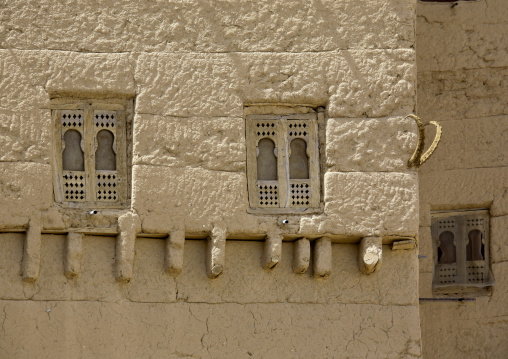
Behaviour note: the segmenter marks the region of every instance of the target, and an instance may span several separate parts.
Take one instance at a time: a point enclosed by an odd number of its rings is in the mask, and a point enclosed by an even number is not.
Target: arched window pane
[[[469,240],[466,248],[467,258],[468,261],[484,260],[483,252],[484,250],[482,240],[482,234],[480,230],[476,229],[469,232],[468,237]]]
[[[67,130],[64,135],[65,148],[62,154],[62,164],[63,170],[76,171],[84,171],[84,156],[83,152],[81,148],[81,135],[78,131],[74,130]]]
[[[306,142],[302,139],[297,138],[292,141],[290,145],[291,150],[291,154],[289,159],[290,179],[309,179],[309,159],[306,152],[307,146]]]
[[[97,149],[95,155],[96,166],[96,170],[116,170],[116,155],[113,150],[114,136],[111,131],[105,130],[100,130],[97,135]]]
[[[438,254],[438,264],[451,264],[456,262],[456,248],[454,242],[454,235],[451,231],[446,231],[441,233],[439,237],[439,242],[440,242]]]
[[[274,153],[275,145],[273,141],[267,138],[259,140],[258,149],[259,153],[257,159],[257,180],[277,180],[277,159]]]

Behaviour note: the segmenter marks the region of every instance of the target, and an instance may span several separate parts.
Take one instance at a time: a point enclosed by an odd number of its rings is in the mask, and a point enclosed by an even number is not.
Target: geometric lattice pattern
[[[291,180],[290,189],[290,200],[292,204],[292,207],[308,207],[310,203],[311,199],[311,187],[308,180],[306,181],[299,181]]]
[[[482,283],[485,281],[486,277],[485,268],[485,261],[468,261],[467,264],[467,274],[468,282],[471,283]]]
[[[76,201],[81,202],[86,200],[86,183],[85,172],[77,171],[63,171],[63,177],[62,175],[63,183],[62,182],[63,190],[63,196],[66,201]]]
[[[264,208],[277,207],[279,206],[278,188],[277,181],[258,181],[257,184],[258,192],[259,206]]]
[[[292,121],[288,121],[288,132],[289,138],[298,137],[306,137],[309,133],[307,129],[307,125],[306,121],[290,120]]]
[[[489,215],[488,210],[483,209],[448,212],[437,212],[432,219],[431,230],[435,250],[434,255],[436,260],[435,267],[435,276],[433,282],[434,289],[441,293],[452,293],[476,291],[495,283],[489,267]]]
[[[472,261],[466,261],[467,279],[468,283],[475,283],[473,284],[483,283],[486,281],[487,273],[487,269],[485,260],[472,260]],[[481,231],[483,236],[484,230],[484,219],[480,217],[478,218],[471,218],[466,220],[466,230],[468,238],[470,231],[474,231],[476,229]]]
[[[448,285],[455,284],[456,282],[457,275],[456,270],[456,265],[455,263],[453,264],[440,264],[438,268],[438,278],[439,284]]]
[[[102,129],[110,129],[110,130],[114,128],[116,124],[116,112],[114,111],[108,111],[110,112],[102,111],[94,111],[94,127],[96,132],[97,132]]]
[[[318,118],[323,109],[314,110],[310,108],[308,113],[285,114],[250,114],[246,116],[247,174],[250,209],[254,212],[275,214],[280,213],[299,213],[305,210],[315,212],[320,209],[319,143],[318,138]]]
[[[96,200],[99,201],[113,202],[118,200],[117,188],[118,186],[118,178],[117,171],[96,171],[95,190],[96,196]]]
[[[455,221],[452,219],[443,219],[445,220],[440,220],[438,223],[439,228],[442,229],[450,228],[450,229],[455,227]]]
[[[475,227],[483,229],[483,222],[484,222],[483,218],[475,218],[471,219],[468,219],[466,222],[466,226],[469,227]]]
[[[61,124],[64,130],[65,129],[73,128],[82,129],[83,127],[83,112],[79,111],[63,110],[61,113]]]
[[[276,134],[275,122],[271,121],[262,121],[264,122],[260,122],[256,123],[256,126],[257,130],[256,135],[259,137],[268,137],[275,136]]]

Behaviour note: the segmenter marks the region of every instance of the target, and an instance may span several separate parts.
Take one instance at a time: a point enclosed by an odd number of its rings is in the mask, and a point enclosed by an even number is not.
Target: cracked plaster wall
[[[489,207],[491,212],[490,233],[490,261],[496,284],[488,294],[479,295],[464,293],[454,297],[476,297],[476,303],[468,305],[445,303],[425,303],[420,306],[423,354],[425,358],[506,358],[508,354],[506,335],[508,328],[508,310],[506,304],[508,292],[508,253],[505,246],[508,241],[508,115],[506,101],[508,94],[507,72],[508,68],[507,44],[508,6],[504,0],[485,0],[476,2],[460,2],[454,7],[449,4],[417,3],[417,20],[418,114],[424,121],[438,120],[444,128],[440,145],[428,162],[419,170],[420,188],[420,254],[428,257],[420,260],[420,297],[432,297],[433,250],[430,232],[430,210]]]
[[[41,229],[59,234],[85,227],[114,234],[119,213],[111,211],[94,216],[61,208],[53,199],[51,98],[132,98],[134,102],[132,154],[132,201],[130,210],[138,213],[143,234],[165,235],[177,228],[202,239],[219,223],[227,233],[225,270],[217,280],[207,279],[205,265],[206,241],[185,240],[184,267],[180,277],[164,273],[164,245],[161,239],[136,238],[132,281],[120,282],[115,279],[115,242],[113,237],[84,236],[82,270],[74,280],[64,276],[64,236],[42,235],[39,278],[31,283],[21,280],[24,234],[1,234],[0,303],[4,314],[0,344],[0,357],[142,357],[255,357],[259,358],[326,357],[376,358],[421,357],[417,291],[416,251],[393,252],[385,244],[382,270],[366,277],[358,272],[358,241],[362,236],[416,237],[418,233],[418,174],[406,164],[416,145],[416,125],[403,117],[416,107],[415,0],[317,1],[141,1],[0,1],[0,230],[24,230],[31,219],[41,217]],[[291,237],[333,235],[336,243],[332,243],[332,273],[329,279],[314,279],[311,268],[300,276],[291,271],[293,243],[283,242],[281,263],[271,272],[261,269],[262,242],[236,241],[278,230],[279,217],[248,215],[244,107],[248,103],[287,103],[326,108],[324,127],[320,127],[323,211],[319,214],[292,216],[283,234]]]
[[[3,334],[0,341],[0,356],[22,358],[94,357],[98,355],[113,358],[129,357],[176,358],[194,357],[199,358],[233,357],[242,358],[320,357],[377,358],[420,357],[420,332],[418,324],[418,298],[414,287],[418,274],[415,251],[394,252],[386,248],[383,271],[367,276],[360,274],[356,261],[356,244],[332,244],[333,263],[332,274],[328,279],[315,279],[311,270],[303,275],[292,273],[293,243],[283,243],[281,263],[271,271],[263,270],[260,265],[263,243],[258,241],[227,241],[227,266],[223,275],[214,280],[207,279],[205,265],[206,240],[186,240],[185,265],[181,274],[175,277],[164,272],[164,241],[160,239],[137,238],[133,278],[129,283],[117,282],[113,272],[115,260],[115,237],[84,236],[82,267],[77,279],[69,279],[64,276],[65,235],[42,235],[41,270],[38,282],[29,283],[20,280],[24,234],[1,234],[0,272],[3,282],[0,316]],[[406,271],[400,276],[401,267]]]

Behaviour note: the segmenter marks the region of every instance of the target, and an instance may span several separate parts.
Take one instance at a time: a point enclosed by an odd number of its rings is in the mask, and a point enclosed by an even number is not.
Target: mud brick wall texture
[[[441,4],[419,3],[417,7],[416,38],[418,78],[418,99],[417,114],[427,121],[436,120],[443,125],[443,137],[438,149],[433,156],[419,171],[420,193],[420,254],[428,257],[420,260],[420,297],[432,297],[433,253],[429,211],[475,208],[490,208],[490,265],[497,283],[491,291],[480,295],[465,293],[461,297],[475,297],[475,304],[466,305],[435,303],[425,303],[420,306],[423,354],[425,358],[503,358],[507,356],[508,346],[505,337],[508,327],[508,311],[506,304],[508,288],[507,273],[508,183],[507,173],[508,159],[507,147],[508,121],[506,99],[508,94],[507,79],[508,63],[506,38],[508,7],[504,0],[475,1]]]
[[[406,115],[417,111],[434,118],[431,89],[453,87],[455,63],[433,62],[432,48],[417,57],[415,48],[416,0],[264,1],[38,1],[16,0],[0,2],[0,322],[0,357],[11,358],[421,358],[422,350],[420,324],[417,249],[392,250],[392,243],[401,240],[418,242],[420,217],[428,216],[429,208],[420,205],[418,171],[406,165],[417,145],[417,126]],[[254,213],[249,208],[246,131],[246,115],[282,116],[315,112],[318,124],[320,206],[309,211]],[[121,178],[129,193],[121,206],[56,201],[57,196],[59,123],[54,113],[82,105],[86,114],[98,110],[119,111],[125,119],[125,148],[114,148],[119,159],[125,153],[126,177]],[[502,59],[486,49],[468,69],[495,88]],[[455,113],[439,118],[450,132],[484,115],[487,122],[501,128],[504,113],[477,113],[469,102],[465,121]],[[424,203],[433,204],[429,187],[440,184],[447,159],[433,161],[422,185]],[[467,148],[476,167],[490,154]],[[417,60],[424,63],[418,79],[423,93],[417,108]],[[420,4],[418,22],[436,32],[437,25],[424,23],[424,7]],[[460,142],[444,145],[462,148],[462,141],[476,141],[466,130]],[[469,97],[486,104],[478,91]],[[423,308],[422,322],[430,321]],[[492,158],[499,167],[504,159]],[[485,190],[485,201],[494,192]]]

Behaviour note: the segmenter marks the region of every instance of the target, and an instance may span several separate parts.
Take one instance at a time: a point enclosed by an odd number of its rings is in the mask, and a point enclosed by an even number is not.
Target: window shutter
[[[288,176],[289,190],[288,207],[297,208],[301,208],[318,207],[320,195],[319,190],[319,162],[317,132],[317,124],[315,119],[289,119],[284,122],[287,141],[288,157],[288,163],[287,167],[289,170]],[[300,167],[303,161],[306,161],[307,171],[295,169],[300,161]],[[300,153],[299,147],[305,147],[305,154]],[[300,160],[293,161],[294,156],[300,156]],[[308,176],[302,176],[306,171]],[[292,145],[298,143],[297,147]]]
[[[129,156],[132,146],[127,146],[127,142],[131,140],[129,136],[131,129],[131,101],[113,99],[110,104],[103,101],[63,99],[58,99],[57,103],[52,105],[52,113],[54,137],[53,150],[53,185],[56,202],[61,203],[63,207],[72,208],[124,208],[129,205],[129,191],[130,178]]]
[[[457,252],[458,228],[455,217],[448,217],[446,218],[439,218],[433,222],[432,227],[433,237],[437,238],[438,254],[435,277],[435,286],[450,286],[458,283],[457,272]],[[450,232],[453,237],[453,242],[454,246],[447,245],[443,242],[448,239]],[[453,256],[456,260],[446,260],[447,257]],[[441,251],[441,257],[439,257],[439,251]],[[450,252],[455,250],[455,253]]]
[[[281,188],[281,183],[280,179],[284,176],[281,160],[282,152],[280,126],[280,122],[276,120],[262,119],[264,120],[253,120],[247,121],[247,128],[248,164],[248,174],[249,198],[250,206],[254,208],[279,208],[285,199],[284,192],[284,188]],[[274,145],[273,151],[273,156],[275,156],[276,172],[275,178],[267,179],[259,173],[264,166],[273,166],[271,159],[268,163],[264,163],[272,154],[262,153],[272,149],[267,146],[258,147],[260,143],[267,143],[266,140],[272,141]],[[266,173],[271,173],[272,169],[266,169]]]
[[[464,216],[465,235],[464,238],[466,242],[466,249],[468,253],[466,253],[466,260],[467,283],[470,284],[478,284],[485,283],[488,279],[489,271],[488,262],[486,262],[486,258],[488,258],[488,244],[487,246],[488,231],[487,220],[481,215],[474,216]]]
[[[117,146],[117,116],[116,111],[101,111],[95,110],[93,117],[93,123],[95,167],[95,172],[93,175],[95,182],[94,192],[96,201],[107,202],[115,202],[119,200],[117,160],[116,150]]]
[[[495,281],[489,267],[489,214],[487,210],[468,210],[445,213],[440,211],[432,220],[431,231],[437,250],[433,287],[444,293],[454,293],[472,291],[477,291],[479,288],[494,285]]]
[[[61,201],[83,202],[87,200],[86,181],[86,156],[85,149],[83,145],[85,140],[84,117],[83,111],[77,110],[62,110],[56,112],[59,119],[57,125],[61,140],[58,147],[60,154],[56,156],[58,177],[58,187],[55,192],[60,197]],[[74,162],[77,157],[71,155],[74,159],[69,158],[65,161],[63,157],[69,150],[76,151],[81,151],[83,158],[83,170],[69,169],[74,166],[64,166],[66,162]],[[69,137],[70,131],[74,131],[80,135],[79,143],[66,143],[64,138]]]

